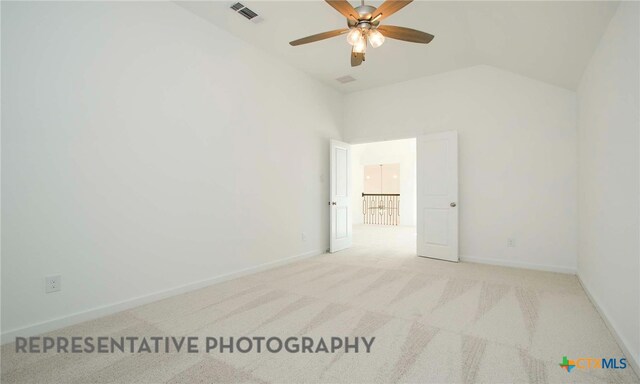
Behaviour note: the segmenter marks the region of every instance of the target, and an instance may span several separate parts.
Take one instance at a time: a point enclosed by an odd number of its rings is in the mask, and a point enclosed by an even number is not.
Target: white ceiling
[[[346,93],[481,64],[490,65],[575,91],[585,67],[619,2],[589,2],[585,1],[551,2],[446,2],[416,1],[383,21],[383,24],[404,26],[435,34],[435,38],[429,45],[415,44],[389,39],[378,49],[368,47],[366,60],[361,67],[351,68],[349,59],[350,47],[343,36],[292,48],[287,42],[312,34],[345,27],[347,22],[340,14],[323,1],[276,1],[242,0],[243,4],[258,13],[262,20],[255,24],[229,9],[233,1],[180,1],[179,5],[265,51],[279,56],[287,62],[334,88]],[[358,80],[345,84],[339,83],[334,79],[349,74]],[[380,1],[372,2],[365,2],[379,7]]]

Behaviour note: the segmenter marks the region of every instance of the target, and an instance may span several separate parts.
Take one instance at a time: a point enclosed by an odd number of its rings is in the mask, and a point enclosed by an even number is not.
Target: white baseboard
[[[4,344],[14,341],[16,337],[20,336],[25,337],[33,336],[48,332],[129,309],[155,301],[203,288],[218,283],[280,266],[300,260],[322,254],[325,251],[317,250],[313,250],[302,254],[265,263],[226,274],[191,283],[161,291],[94,308],[65,316],[7,331],[1,334],[0,344]]]
[[[530,263],[518,261],[509,261],[497,259],[460,256],[460,261],[467,262],[500,266],[511,267],[544,271],[571,274],[576,274],[576,268]]]
[[[620,335],[606,313],[592,294],[582,279],[579,274],[577,276],[580,283],[587,296],[600,315],[609,330],[627,358],[629,364],[638,376],[640,376],[640,363],[638,355],[629,350],[626,342],[622,339]]]

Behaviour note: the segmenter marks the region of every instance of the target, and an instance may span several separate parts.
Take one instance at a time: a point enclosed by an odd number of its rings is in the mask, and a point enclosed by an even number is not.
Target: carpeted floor
[[[415,257],[412,228],[360,227],[356,231],[356,243],[352,249],[331,255],[327,254],[171,298],[51,333],[55,336],[200,336],[278,336],[283,337],[307,335],[312,337],[351,336],[376,337],[370,353],[342,353],[328,354],[252,353],[66,354],[15,354],[13,343],[2,347],[2,383],[211,383],[215,382],[276,383],[324,382],[333,383],[366,383],[417,382],[488,383],[639,382],[630,367],[624,370],[602,369],[564,371],[559,365],[564,357],[624,357],[619,347],[585,294],[575,276],[465,263],[451,263]]]

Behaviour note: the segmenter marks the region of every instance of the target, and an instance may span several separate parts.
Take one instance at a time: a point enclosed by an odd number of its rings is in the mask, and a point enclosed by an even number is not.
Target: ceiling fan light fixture
[[[352,28],[347,35],[347,40],[350,45],[354,46],[363,36],[361,30],[358,28]]]
[[[367,42],[366,38],[364,36],[360,36],[362,37],[353,45],[353,52],[356,53],[364,53],[366,52]]]
[[[375,29],[371,29],[368,34],[368,39],[373,48],[376,48],[380,46],[385,42],[385,38],[382,33]]]

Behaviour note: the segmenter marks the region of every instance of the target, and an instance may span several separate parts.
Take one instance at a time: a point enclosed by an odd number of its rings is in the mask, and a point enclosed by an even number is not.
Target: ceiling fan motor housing
[[[371,21],[374,11],[378,8],[368,5],[361,5],[354,8],[358,13],[358,21],[348,18],[347,21],[349,28],[359,27],[363,29],[370,29],[379,25],[379,20]]]

